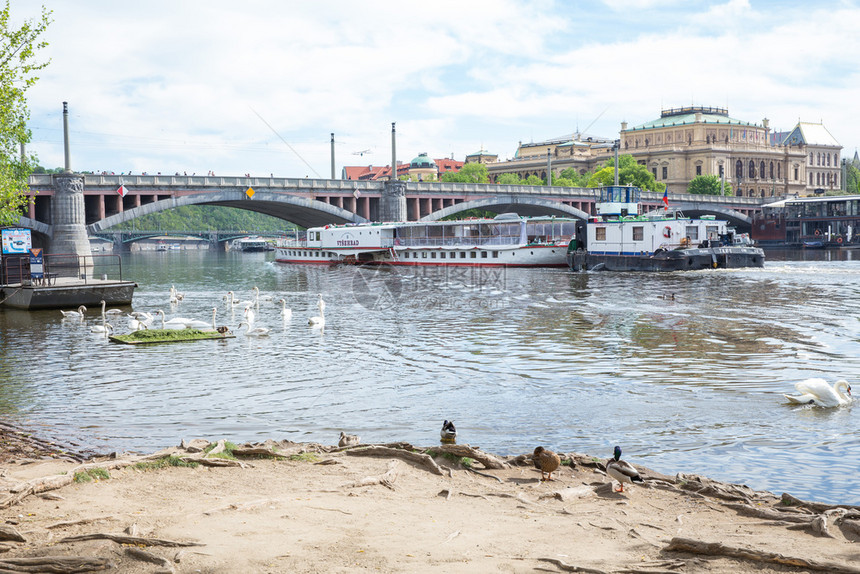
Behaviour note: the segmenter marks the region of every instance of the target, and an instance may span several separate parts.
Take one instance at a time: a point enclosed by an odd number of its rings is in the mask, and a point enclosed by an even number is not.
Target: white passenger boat
[[[334,263],[418,265],[548,267],[562,267],[567,265],[566,254],[575,232],[576,219],[549,217],[521,217],[516,214],[501,214],[492,219],[478,218],[452,221],[333,225],[311,228],[302,236],[295,239],[283,238],[277,242],[276,261],[283,263],[307,263],[330,264]]]
[[[249,236],[247,237],[239,238],[232,241],[230,245],[230,250],[233,251],[254,252],[269,251],[269,244],[264,238],[257,236]]]
[[[583,232],[580,225],[578,236],[567,257],[571,270],[650,271],[666,271],[723,268],[762,267],[765,259],[764,250],[754,246],[746,234],[738,234],[724,221],[711,216],[688,218],[676,210],[660,210],[641,215],[639,211],[640,189],[632,186],[608,186],[600,190],[600,200],[596,205],[597,217],[589,218]]]

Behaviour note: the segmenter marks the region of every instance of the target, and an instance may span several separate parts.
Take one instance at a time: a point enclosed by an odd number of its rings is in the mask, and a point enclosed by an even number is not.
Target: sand
[[[601,468],[606,461],[575,453],[560,453],[566,464],[553,474],[553,481],[543,481],[527,455],[507,458],[505,469],[485,469],[478,461],[471,464],[481,475],[462,467],[457,456],[436,456],[442,475],[434,474],[428,466],[390,456],[365,456],[360,446],[341,451],[333,446],[282,442],[254,446],[278,452],[277,459],[254,456],[226,462],[243,466],[143,469],[131,464],[170,453],[197,458],[204,454],[174,447],[151,457],[124,455],[88,460],[85,466],[105,468],[110,477],[75,483],[69,479],[83,468],[79,462],[54,458],[37,460],[7,456],[0,466],[0,496],[5,528],[2,538],[20,534],[22,541],[1,541],[0,572],[15,558],[53,556],[99,558],[121,572],[279,573],[284,572],[555,572],[570,571],[655,573],[686,572],[734,573],[803,572],[816,570],[754,560],[667,550],[672,540],[685,539],[824,563],[822,572],[860,572],[860,510],[852,508],[821,518],[824,508],[787,507],[774,495],[696,477],[668,477],[639,468],[646,482],[617,492]],[[27,495],[32,481],[46,477],[70,484]],[[744,515],[738,507],[774,512],[794,522]],[[138,537],[68,541],[63,539],[88,533]],[[829,536],[814,531],[811,520],[825,523]],[[197,545],[172,547],[155,544],[159,541]],[[186,444],[195,451],[205,442]]]

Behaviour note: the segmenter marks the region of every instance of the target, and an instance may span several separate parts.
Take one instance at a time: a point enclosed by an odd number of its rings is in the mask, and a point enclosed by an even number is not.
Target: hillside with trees
[[[242,230],[250,233],[257,232],[283,232],[296,226],[284,220],[263,214],[241,209],[219,206],[184,206],[136,218],[135,220],[111,227],[114,229],[123,230],[134,229],[184,231],[217,230]]]

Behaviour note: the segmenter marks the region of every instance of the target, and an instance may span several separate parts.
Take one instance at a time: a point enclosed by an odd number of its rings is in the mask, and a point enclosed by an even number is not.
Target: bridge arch
[[[522,216],[532,216],[549,215],[573,217],[585,220],[589,217],[588,213],[563,203],[539,198],[514,195],[499,195],[493,197],[478,199],[459,203],[437,211],[423,217],[420,221],[435,221],[471,209],[484,209],[501,213],[514,212]]]
[[[309,227],[325,225],[332,223],[364,223],[366,219],[345,209],[316,200],[282,193],[264,192],[256,192],[251,200],[244,191],[232,190],[225,190],[217,192],[202,193],[175,197],[139,206],[88,225],[87,230],[90,235],[115,225],[133,220],[138,217],[178,207],[190,205],[216,205],[249,210],[279,218],[303,227]]]
[[[737,227],[743,230],[748,230],[752,224],[752,218],[742,213],[735,210],[710,203],[689,202],[672,205],[686,215],[697,217],[703,215],[714,215],[718,218],[728,221],[730,225]]]

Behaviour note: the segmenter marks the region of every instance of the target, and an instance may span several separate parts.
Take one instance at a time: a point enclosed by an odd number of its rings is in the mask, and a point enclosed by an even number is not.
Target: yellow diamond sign
[[[245,192],[249,199],[254,197],[255,192],[252,187],[249,187]]]

